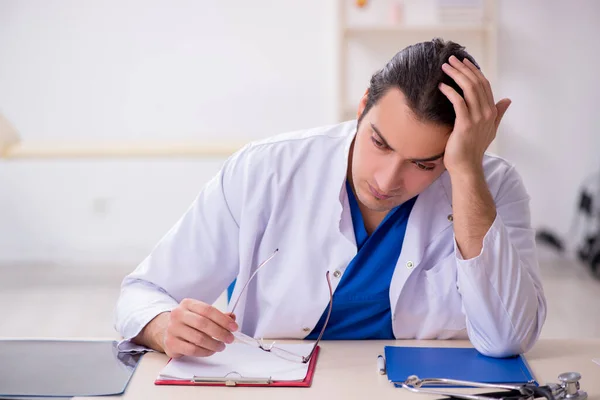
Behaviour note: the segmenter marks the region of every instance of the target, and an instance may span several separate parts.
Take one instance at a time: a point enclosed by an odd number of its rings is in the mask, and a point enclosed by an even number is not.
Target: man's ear
[[[369,90],[367,89],[361,99],[358,106],[357,113],[357,119],[359,119],[366,107],[368,96]]]

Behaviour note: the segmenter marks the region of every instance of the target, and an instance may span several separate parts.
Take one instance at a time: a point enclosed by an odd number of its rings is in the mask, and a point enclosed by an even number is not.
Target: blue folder
[[[537,383],[525,359],[522,355],[506,358],[495,358],[484,356],[475,349],[471,348],[444,348],[422,347],[407,347],[385,346],[385,353],[386,369],[389,380],[399,386],[396,382],[404,382],[410,375],[415,375],[422,379],[427,378],[445,378],[495,384],[512,384]]]

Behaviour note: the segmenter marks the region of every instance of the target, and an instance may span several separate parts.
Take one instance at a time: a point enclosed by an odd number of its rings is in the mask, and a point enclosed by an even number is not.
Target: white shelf
[[[360,34],[387,34],[400,33],[404,34],[415,33],[454,33],[485,34],[489,33],[492,29],[490,25],[452,25],[449,24],[445,25],[391,25],[369,26],[362,26],[346,27],[344,30],[344,34],[348,36],[352,36]]]
[[[241,143],[213,143],[191,142],[145,142],[116,142],[112,143],[104,142],[84,142],[78,143],[74,142],[56,143],[22,142],[13,145],[6,149],[0,156],[9,159],[49,159],[72,158],[165,158],[198,157],[228,157],[245,145]]]
[[[19,140],[19,136],[14,128],[4,116],[0,112],[0,156],[10,147],[15,145]]]

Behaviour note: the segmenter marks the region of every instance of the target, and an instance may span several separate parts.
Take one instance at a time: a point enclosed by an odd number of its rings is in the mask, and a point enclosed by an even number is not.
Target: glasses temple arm
[[[241,296],[244,292],[246,288],[260,269],[263,266],[268,262],[275,256],[278,251],[278,249],[276,249],[271,256],[261,263],[256,269],[249,279],[248,279],[243,287],[239,293],[238,297],[232,308],[230,312],[233,314],[241,298]]]
[[[333,295],[331,283],[329,276],[329,271],[327,271],[326,274],[330,298],[328,312],[325,322],[321,331],[314,345],[312,350],[309,355],[303,358],[303,362],[306,363],[311,359],[323,335],[331,314],[332,309],[332,305]]]

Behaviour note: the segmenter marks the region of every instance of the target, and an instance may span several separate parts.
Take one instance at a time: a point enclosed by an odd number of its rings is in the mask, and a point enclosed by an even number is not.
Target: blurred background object
[[[558,253],[568,257],[575,257],[590,269],[591,275],[600,280],[600,173],[595,173],[583,181],[578,193],[578,202],[573,212],[573,220],[568,232],[562,235],[549,228],[537,228],[536,237],[538,242],[553,249]]]
[[[0,114],[0,156],[6,156],[11,149],[18,144],[19,140],[19,136],[13,126],[8,122],[4,116]]]
[[[540,261],[550,311],[543,335],[550,337],[600,336],[600,313],[582,314],[600,299],[600,283],[591,278],[590,257],[596,254],[599,206],[598,185],[598,170],[600,82],[597,77],[600,1],[582,0],[575,4],[559,0],[309,0],[209,1],[121,0],[0,0],[0,302],[17,310],[0,320],[0,332],[6,336],[113,336],[112,312],[122,277],[136,267],[187,208],[206,182],[218,171],[225,158],[249,141],[284,132],[334,123],[356,117],[356,108],[373,72],[404,46],[437,37],[462,43],[473,54],[492,83],[496,98],[509,97],[513,100],[491,150],[517,165],[531,196],[531,219],[540,239]]]

